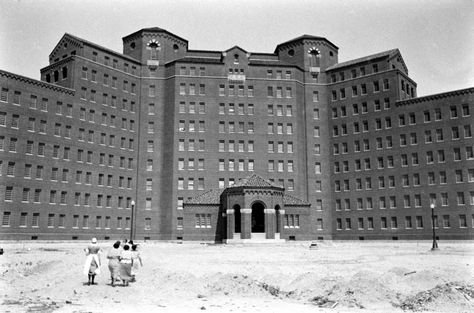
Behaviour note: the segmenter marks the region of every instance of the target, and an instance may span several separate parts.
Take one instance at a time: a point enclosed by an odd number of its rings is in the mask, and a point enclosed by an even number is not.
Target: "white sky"
[[[247,51],[272,53],[278,44],[304,34],[325,37],[339,47],[339,58],[340,62],[399,47],[409,70],[410,77],[418,83],[418,96],[471,87],[474,85],[474,0],[395,0],[389,1],[377,0],[221,0],[137,0],[133,1],[117,0],[79,0],[0,0],[0,69],[38,79],[40,69],[48,64],[48,55],[65,32],[69,33],[119,52],[123,51],[121,37],[143,28],[150,27],[160,27],[188,40],[190,49],[214,50],[223,51],[237,44]]]

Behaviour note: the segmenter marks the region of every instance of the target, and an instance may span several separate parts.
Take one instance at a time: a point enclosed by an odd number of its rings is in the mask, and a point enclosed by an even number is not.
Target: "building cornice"
[[[54,64],[47,65],[47,66],[40,69],[41,74],[42,73],[49,70],[53,68],[55,68],[62,65],[63,64],[67,63],[72,60],[73,60],[75,56],[69,56],[57,62],[52,63]]]
[[[404,106],[427,101],[438,100],[452,97],[465,95],[468,94],[474,94],[474,87],[469,87],[471,88],[468,88],[452,91],[436,94],[420,97],[404,100],[400,100],[395,102],[396,107],[397,106]]]
[[[16,80],[25,83],[33,85],[52,90],[57,92],[61,92],[67,94],[74,95],[76,90],[63,87],[53,84],[34,79],[4,71],[0,69],[0,76],[7,77],[5,78]]]
[[[118,52],[107,48],[89,41],[70,34],[69,33],[65,33],[53,50],[50,55],[50,57],[59,49],[60,45],[60,43],[64,40],[75,40],[78,44],[79,47],[83,47],[85,45],[101,51],[115,56],[136,64],[137,65],[141,65],[141,62],[131,57]]]

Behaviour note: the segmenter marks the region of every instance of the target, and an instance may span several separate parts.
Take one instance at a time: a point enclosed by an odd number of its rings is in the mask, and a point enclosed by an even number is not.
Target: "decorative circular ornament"
[[[157,49],[158,48],[162,45],[155,39],[151,39],[147,44],[148,47]]]
[[[312,48],[308,49],[308,54],[314,54],[319,57],[321,54],[320,50],[319,49],[315,47],[310,47]]]

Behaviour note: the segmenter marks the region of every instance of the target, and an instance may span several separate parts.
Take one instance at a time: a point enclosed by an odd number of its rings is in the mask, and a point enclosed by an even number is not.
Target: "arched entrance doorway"
[[[234,205],[233,210],[234,208],[234,214],[235,224],[234,233],[241,233],[241,217],[240,206],[238,205]]]
[[[253,233],[264,233],[265,231],[265,216],[264,211],[265,207],[263,203],[259,202],[256,202],[252,205],[251,210],[252,208],[251,231]]]

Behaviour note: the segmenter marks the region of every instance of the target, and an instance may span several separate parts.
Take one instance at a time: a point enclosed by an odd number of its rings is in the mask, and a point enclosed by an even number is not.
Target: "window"
[[[2,226],[5,227],[9,227],[10,225],[10,220],[11,212],[5,212],[7,211],[3,212],[2,221]]]
[[[7,171],[7,173],[6,171],[7,176],[11,176],[12,177],[16,175],[14,175],[15,173],[15,162],[8,162]]]
[[[317,91],[313,91],[312,101],[315,102],[319,102],[319,92]]]
[[[458,117],[457,108],[456,106],[451,106],[450,109],[450,117],[452,118],[456,118]]]
[[[464,192],[457,192],[457,205],[462,206],[460,205],[464,205],[466,204],[464,194]]]
[[[374,92],[379,92],[380,90],[379,81],[375,81],[374,80],[373,85]]]

